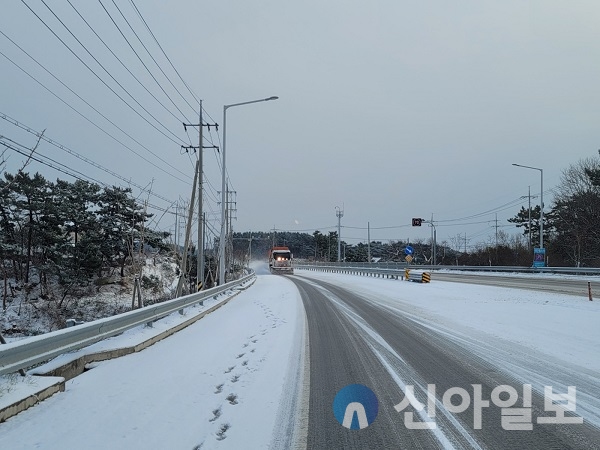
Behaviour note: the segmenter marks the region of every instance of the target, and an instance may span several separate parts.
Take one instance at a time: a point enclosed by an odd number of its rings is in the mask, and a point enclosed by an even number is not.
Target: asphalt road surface
[[[307,315],[310,347],[310,382],[307,449],[312,449],[570,449],[600,449],[600,430],[585,422],[581,424],[545,424],[537,422],[538,418],[551,415],[545,408],[543,395],[533,389],[529,402],[522,382],[513,373],[505,373],[494,364],[495,358],[512,358],[510,348],[494,347],[473,339],[469,340],[416,319],[414,315],[373,298],[362,297],[341,286],[300,276],[289,276],[300,291]],[[370,388],[377,398],[379,409],[375,421],[360,429],[348,429],[335,419],[333,408],[334,399],[339,390],[355,383]],[[573,379],[571,373],[562,373],[560,368],[540,360],[514,357],[515,366],[564,377],[550,380],[579,386],[586,378]],[[508,392],[499,393],[499,386],[510,386],[516,390],[519,399],[511,406],[520,410],[501,410],[502,402],[511,403]],[[414,400],[399,412],[394,408],[402,402],[411,386],[422,408]],[[520,424],[517,414],[526,414],[531,411],[530,430],[507,430],[512,426],[528,427],[527,422]],[[482,401],[476,409],[474,400],[480,389]],[[358,413],[350,417],[355,428],[358,422]],[[497,395],[494,402],[490,397],[495,387]],[[567,411],[566,418],[580,419]],[[428,386],[431,393],[428,400],[427,394]]]

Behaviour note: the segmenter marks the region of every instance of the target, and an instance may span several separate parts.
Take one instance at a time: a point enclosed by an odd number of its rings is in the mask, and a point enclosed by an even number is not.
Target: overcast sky
[[[152,182],[150,203],[165,209],[177,200],[189,199],[196,154],[182,154],[180,145],[198,145],[197,130],[183,130],[182,122],[198,123],[198,104],[160,50],[135,11],[135,6],[189,88],[203,101],[205,122],[223,124],[223,106],[278,95],[279,100],[227,109],[227,166],[232,188],[237,192],[235,231],[299,230],[328,232],[337,225],[336,206],[344,209],[342,239],[353,244],[366,239],[369,222],[372,239],[429,239],[430,227],[411,228],[411,217],[435,218],[438,242],[466,233],[469,246],[494,238],[497,212],[499,230],[517,233],[505,220],[527,204],[528,187],[536,197],[540,191],[540,172],[511,166],[516,163],[544,169],[545,204],[549,206],[563,169],[583,158],[596,157],[600,144],[600,2],[596,1],[401,1],[397,0],[261,1],[120,1],[115,2],[169,79],[164,76],[126,24],[112,0],[86,1],[68,0],[44,0],[73,35],[68,32],[41,0],[6,0],[0,18],[0,112],[60,144],[131,182],[135,195]],[[211,226],[219,229],[220,154],[211,148],[204,150],[206,189],[205,204]],[[38,152],[103,183],[125,185],[124,181],[44,141]],[[37,138],[5,119],[0,121],[0,135],[30,147]],[[73,178],[36,162],[29,166],[53,180]],[[15,173],[25,158],[9,149],[6,170]],[[222,136],[205,128],[205,146],[222,146]],[[28,8],[27,4],[91,69],[86,68]],[[175,216],[167,213],[160,219],[159,228],[173,231]],[[148,68],[150,75],[111,21],[112,16]],[[77,11],[126,66],[125,70],[78,15]],[[13,44],[7,36],[59,79],[64,86]],[[89,54],[106,68],[106,73]]]

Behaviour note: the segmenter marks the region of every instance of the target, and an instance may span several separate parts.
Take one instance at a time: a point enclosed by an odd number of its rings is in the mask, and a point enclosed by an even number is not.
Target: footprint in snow
[[[209,419],[210,422],[214,422],[215,421],[221,416],[222,412],[220,407],[212,411],[213,415],[213,418]]]
[[[228,400],[230,404],[234,405],[238,404],[237,398],[238,398],[236,394],[232,393],[226,397],[226,400]]]
[[[227,423],[220,425],[219,431],[216,433],[217,439],[218,440],[224,440],[226,437],[226,433],[227,431],[231,426]]]

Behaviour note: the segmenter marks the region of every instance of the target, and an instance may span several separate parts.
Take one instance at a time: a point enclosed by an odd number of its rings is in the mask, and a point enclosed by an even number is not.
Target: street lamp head
[[[265,101],[276,100],[280,98],[277,96],[272,96],[270,97],[265,99]]]
[[[541,171],[539,172],[543,172],[543,169],[541,168],[524,165],[513,163],[512,165],[514,166],[531,169]]]

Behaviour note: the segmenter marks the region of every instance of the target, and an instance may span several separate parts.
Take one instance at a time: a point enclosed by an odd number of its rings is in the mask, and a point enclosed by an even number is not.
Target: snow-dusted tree
[[[16,194],[14,204],[16,213],[14,216],[16,228],[19,229],[21,244],[21,264],[23,275],[23,279],[25,283],[29,283],[30,271],[34,251],[44,245],[43,238],[42,225],[40,221],[46,207],[46,202],[49,195],[49,185],[46,179],[38,173],[31,177],[26,173],[20,172],[15,175],[5,174],[6,180],[11,186],[11,190]]]
[[[133,246],[142,244],[140,238],[144,224],[152,215],[145,212],[143,207],[137,204],[131,196],[131,188],[105,187],[98,197],[98,222],[101,238],[101,252],[105,263],[110,267],[119,267],[121,277],[125,276],[124,270],[127,260],[133,253]]]
[[[60,259],[57,264],[55,273],[62,287],[61,304],[74,286],[88,284],[96,273],[101,269],[102,260],[100,249],[101,238],[96,215],[98,198],[101,188],[97,184],[79,180],[72,183],[58,180],[54,186],[52,196],[57,208],[63,239],[63,244],[60,249]]]

